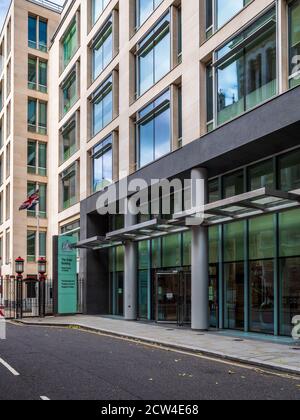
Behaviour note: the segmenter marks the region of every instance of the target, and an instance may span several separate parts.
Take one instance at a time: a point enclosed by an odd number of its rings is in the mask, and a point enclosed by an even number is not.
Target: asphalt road
[[[0,400],[39,400],[43,399],[58,400],[201,400],[251,400],[255,399],[272,400],[300,400],[300,379],[258,371],[253,368],[246,368],[203,358],[155,348],[132,342],[84,332],[72,329],[64,329],[8,325],[7,341],[0,341]]]

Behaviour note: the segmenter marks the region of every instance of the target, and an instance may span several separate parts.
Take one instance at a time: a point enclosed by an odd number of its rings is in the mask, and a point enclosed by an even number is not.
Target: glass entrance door
[[[179,291],[178,272],[174,273],[158,273],[156,280],[156,322],[177,322],[177,307],[179,300]]]
[[[156,322],[177,323],[183,325],[191,322],[191,274],[187,272],[164,272],[156,274]]]
[[[178,308],[178,325],[182,326],[186,324],[191,324],[191,272],[184,272],[179,274],[179,286],[180,292]]]

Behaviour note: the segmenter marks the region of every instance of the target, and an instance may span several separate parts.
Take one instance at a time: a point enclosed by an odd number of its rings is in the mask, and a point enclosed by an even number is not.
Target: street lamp
[[[24,272],[24,259],[20,257],[18,257],[15,261],[15,272],[16,272],[18,276],[22,276],[22,275]]]
[[[45,276],[47,269],[47,262],[45,258],[43,257],[41,257],[38,261],[38,272],[40,276],[40,278],[41,280],[41,277],[45,277]]]
[[[47,269],[47,263],[46,258],[42,257],[40,257],[38,261],[39,284],[39,316],[44,318],[45,314],[45,282],[46,278],[45,276]]]
[[[20,257],[18,257],[15,261],[15,271],[17,274],[16,281],[17,279],[16,288],[17,299],[16,310],[16,315],[17,319],[22,318],[23,316],[23,287],[23,283],[24,263],[24,259]]]

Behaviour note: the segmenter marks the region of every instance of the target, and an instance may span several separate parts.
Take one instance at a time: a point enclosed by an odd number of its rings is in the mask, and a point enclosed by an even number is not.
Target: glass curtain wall
[[[220,49],[215,52],[215,61],[214,65],[216,76],[216,80],[215,93],[217,105],[217,117],[215,124],[220,125],[234,118],[276,95],[277,91],[277,69],[276,46],[276,9],[271,9],[270,11]]]
[[[137,87],[137,94],[141,95],[144,93],[167,74],[171,69],[171,35],[170,30],[171,20],[169,12],[137,46],[137,64],[138,68]]]
[[[253,218],[246,222],[235,222],[219,227],[209,227],[210,271],[210,295],[211,325],[214,326],[216,317],[213,303],[213,291],[217,286],[212,287],[213,283],[217,285],[216,276],[219,281],[219,319],[224,318],[224,327],[268,334],[291,336],[293,316],[300,314],[300,209],[295,209],[272,215],[267,215]],[[298,149],[266,160],[247,167],[242,170],[209,181],[209,201],[214,202],[224,198],[265,187],[273,188],[285,191],[292,191],[300,188],[300,150]]]

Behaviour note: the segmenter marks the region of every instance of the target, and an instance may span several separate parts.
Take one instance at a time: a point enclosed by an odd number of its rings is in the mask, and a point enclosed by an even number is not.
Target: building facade
[[[47,198],[48,190],[48,170],[47,157],[49,126],[48,114],[49,90],[48,76],[49,68],[49,54],[50,36],[57,26],[60,18],[61,8],[52,2],[45,3],[42,7],[38,1],[13,0],[10,5],[0,37],[1,73],[0,80],[0,145],[1,149],[0,154],[0,224],[1,273],[4,279],[14,275],[15,259],[21,255],[25,260],[25,271],[26,277],[37,278],[37,258],[47,256],[48,215],[50,208]],[[38,188],[40,192],[41,198],[38,218],[38,210],[19,212],[20,205]]]
[[[88,314],[107,314],[136,320],[190,324],[195,329],[219,328],[284,336],[291,333],[293,317],[300,313],[300,217],[299,202],[300,180],[300,151],[298,137],[300,94],[300,1],[274,0],[71,0],[66,2],[52,33],[49,45],[48,152],[48,220],[47,250],[52,250],[52,237],[60,235],[75,235],[78,239],[78,277],[83,283],[84,312]],[[200,180],[205,184],[205,219],[201,226],[188,226],[186,213],[176,214],[174,191],[169,193],[172,204],[169,215],[150,209],[137,215],[99,214],[99,204],[114,186],[120,193],[124,179],[132,183],[142,180],[150,186],[153,179]],[[49,276],[56,256],[48,252]],[[120,209],[129,192],[116,201],[116,207]],[[24,253],[20,239],[16,245],[16,254]],[[197,219],[197,212],[189,212],[188,217]],[[18,214],[18,222],[23,227],[25,222]]]

